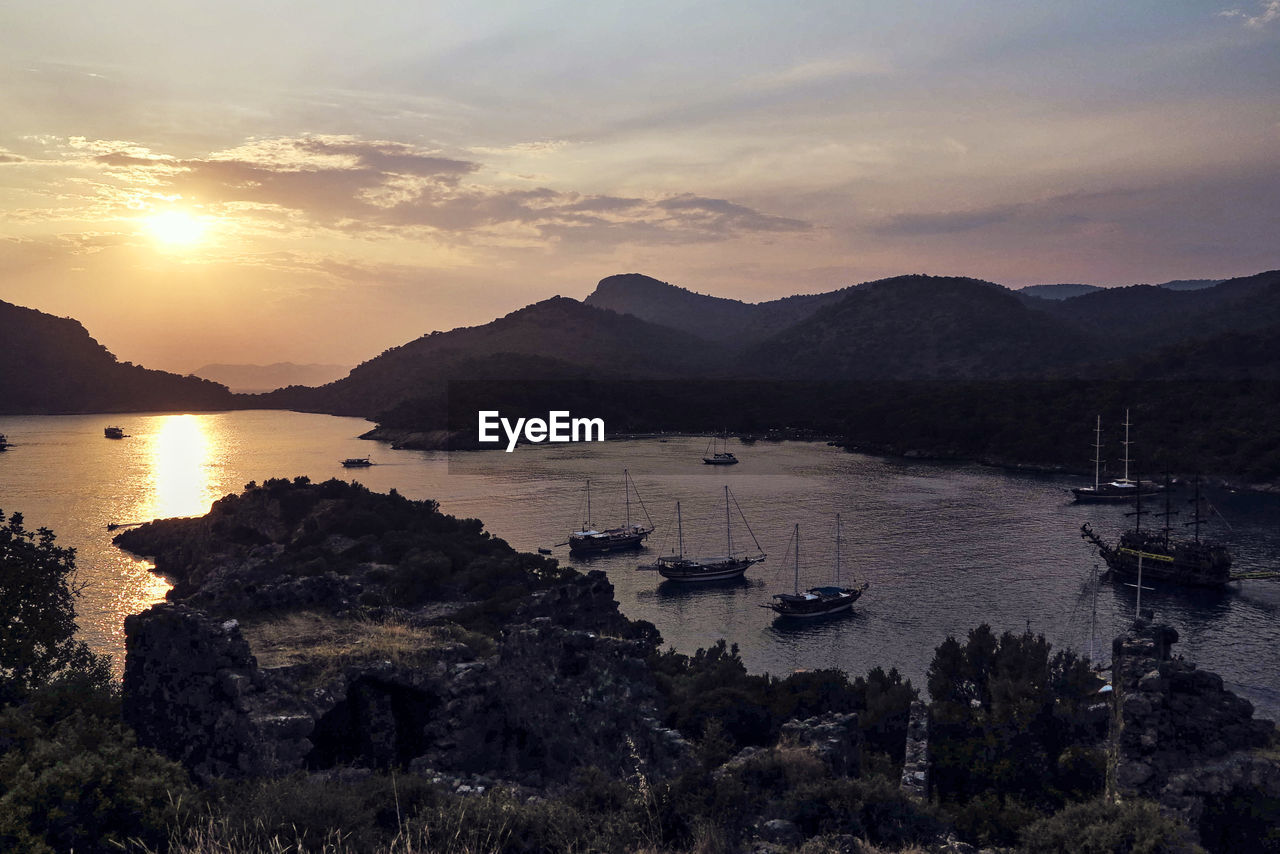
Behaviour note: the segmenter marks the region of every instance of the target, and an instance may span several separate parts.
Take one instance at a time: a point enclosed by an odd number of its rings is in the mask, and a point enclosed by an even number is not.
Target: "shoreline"
[[[837,434],[808,430],[781,430],[758,434],[746,433],[733,434],[743,443],[795,441],[821,443],[841,448],[848,452],[884,458],[921,462],[969,463],[1005,471],[1021,473],[1089,477],[1090,472],[1059,463],[1039,463],[984,457],[975,457],[952,451],[920,448],[899,449],[855,443]],[[388,443],[391,450],[452,451],[474,452],[501,450],[482,446],[477,442],[465,442],[461,431],[376,427],[358,436],[362,439]],[[1206,485],[1235,492],[1280,496],[1280,482],[1248,483],[1226,475],[1201,473],[1201,481]],[[614,434],[606,437],[607,442],[658,440],[673,438],[706,438],[710,434],[694,431],[674,430],[668,431]],[[1190,482],[1194,476],[1179,473],[1173,476],[1175,484]]]

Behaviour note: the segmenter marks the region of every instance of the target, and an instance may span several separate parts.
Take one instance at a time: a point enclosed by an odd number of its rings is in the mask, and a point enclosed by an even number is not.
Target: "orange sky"
[[[1040,282],[1128,283],[1243,275],[1280,266],[1280,0],[1231,5],[1200,2],[1029,4],[1024,2],[599,4],[344,3],[66,4],[12,0],[0,11],[0,299],[76,318],[121,358],[180,372],[211,362],[357,362],[431,330],[480,323],[553,293],[582,298],[606,274],[639,271],[692,289],[754,301],[913,272],[975,276],[1017,286]]]

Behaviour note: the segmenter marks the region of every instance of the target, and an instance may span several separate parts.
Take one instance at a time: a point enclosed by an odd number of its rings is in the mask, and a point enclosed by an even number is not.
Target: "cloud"
[[[26,162],[26,158],[10,153],[6,151],[0,150],[0,164],[10,164]]]
[[[1257,29],[1264,27],[1275,21],[1280,19],[1280,0],[1263,0],[1259,5],[1259,14],[1251,15],[1238,8],[1222,11],[1217,14],[1223,17],[1242,19],[1246,26]]]
[[[193,158],[175,158],[129,142],[74,139],[67,143],[83,164],[101,169],[109,180],[95,186],[95,192],[126,208],[179,199],[215,214],[272,221],[277,229],[294,226],[331,229],[353,236],[422,236],[423,231],[457,242],[472,244],[588,239],[592,242],[684,242],[717,241],[744,234],[806,231],[812,226],[805,221],[772,215],[726,199],[687,194],[648,198],[588,194],[545,187],[512,189],[476,160],[451,157],[404,143],[347,136],[311,136],[255,139],[236,147]]]
[[[884,234],[914,236],[948,234],[979,229],[1008,222],[1024,209],[1025,205],[1011,204],[973,210],[935,213],[899,214],[874,227],[874,231]]]

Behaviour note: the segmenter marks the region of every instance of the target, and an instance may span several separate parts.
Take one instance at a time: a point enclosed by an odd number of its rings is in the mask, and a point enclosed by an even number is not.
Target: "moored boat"
[[[739,462],[735,455],[727,450],[727,435],[721,438],[713,437],[710,441],[702,459],[704,464],[715,465],[731,465]],[[721,450],[716,450],[717,446]]]
[[[1130,455],[1130,444],[1129,433],[1131,425],[1127,408],[1124,425],[1125,431],[1125,438],[1122,443],[1124,451],[1123,459],[1124,469],[1123,477],[1107,482],[1100,481],[1101,453],[1102,446],[1101,439],[1100,414],[1097,418],[1095,429],[1094,457],[1092,461],[1095,463],[1094,482],[1092,486],[1078,487],[1071,490],[1077,503],[1124,503],[1136,501],[1140,491],[1150,494],[1164,490],[1164,486],[1150,482],[1140,483],[1129,477]]]
[[[119,426],[108,426],[104,428],[104,437],[110,439],[121,439],[125,437],[125,434],[123,428]]]
[[[625,520],[622,526],[597,530],[591,522],[590,480],[586,485],[586,516],[581,530],[570,532],[568,543],[572,555],[591,555],[642,547],[645,539],[655,530],[650,519],[648,526],[632,523],[630,511],[630,494],[635,485],[624,468],[624,486]],[[640,503],[643,510],[642,499]]]
[[[793,593],[774,594],[774,601],[761,606],[770,608],[782,617],[803,619],[821,617],[849,611],[869,586],[865,581],[859,587],[844,587],[840,585],[840,518],[837,514],[836,558],[832,585],[810,588],[802,593],[799,588],[800,542],[799,524],[795,526],[793,534],[794,546],[794,572]]]
[[[755,537],[739,506],[739,514],[756,547],[756,552],[739,554],[734,552],[730,507],[738,505],[726,485],[725,492],[726,549],[725,555],[701,557],[691,557],[684,554],[683,530],[680,503],[676,504],[678,550],[676,554],[660,557],[655,564],[637,567],[643,569],[655,570],[666,579],[677,582],[711,582],[731,580],[741,578],[749,567],[764,560],[766,556]]]
[[[355,467],[368,467],[374,465],[369,457],[364,457],[362,458],[347,458],[341,461],[341,465],[348,468]]]
[[[1199,483],[1197,478],[1195,496],[1191,501],[1195,508],[1193,521],[1185,524],[1195,526],[1194,535],[1191,540],[1172,538],[1169,523],[1171,512],[1166,503],[1166,525],[1160,530],[1151,530],[1141,527],[1141,498],[1139,494],[1137,510],[1132,514],[1139,520],[1133,529],[1122,532],[1114,545],[1105,541],[1092,531],[1088,523],[1081,526],[1082,537],[1094,545],[1110,570],[1119,577],[1194,586],[1221,587],[1233,580],[1231,573],[1232,557],[1227,545],[1202,539],[1199,532],[1202,525]]]

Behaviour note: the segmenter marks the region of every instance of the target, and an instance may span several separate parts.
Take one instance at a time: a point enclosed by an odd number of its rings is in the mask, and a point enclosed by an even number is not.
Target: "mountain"
[[[684,331],[710,341],[739,343],[750,340],[760,340],[804,319],[820,308],[840,301],[848,289],[813,295],[798,295],[756,304],[702,294],[639,274],[632,273],[611,276],[601,280],[594,291],[583,302],[587,305],[637,317],[646,321]]]
[[[225,386],[202,379],[147,369],[128,362],[121,363],[78,322],[0,301],[0,414],[51,414],[185,409],[204,410],[234,408],[238,402]]]
[[[851,289],[839,303],[821,309],[805,320],[745,351],[740,362],[759,376],[805,379],[989,379],[1038,375],[1059,370],[1088,352],[1086,337],[1059,320],[1028,307],[1016,293],[993,283],[973,279],[916,275],[877,281]]]
[[[1161,283],[1158,287],[1176,291],[1193,290],[1200,290],[1215,286],[1225,280],[1215,279],[1191,279],[1187,280],[1175,280]]]
[[[261,393],[293,385],[316,386],[331,382],[349,373],[350,366],[323,364],[295,364],[288,361],[266,365],[244,364],[210,364],[193,371],[193,375],[225,385],[233,392],[246,393]]]
[[[1187,340],[1225,333],[1257,331],[1280,320],[1280,271],[1270,271],[1251,276],[1227,280],[1208,288],[1181,290],[1149,285],[1105,289],[1060,301],[1044,302],[1040,308],[1043,312],[1094,338],[1097,357],[1112,359],[1136,357]]]
[[[420,397],[441,393],[448,380],[505,380],[538,379],[565,380],[587,376],[599,379],[662,379],[719,371],[724,355],[722,348],[686,333],[559,296],[533,304],[484,325],[431,333],[399,347],[393,348],[353,369],[347,377],[317,389],[287,388],[259,398],[264,405],[316,410],[341,414],[371,416]]]
[[[1052,300],[1063,300],[1078,296],[1095,291],[1102,290],[1100,286],[1084,284],[1038,284],[1021,288],[1016,292],[1024,296],[1030,296]]]

